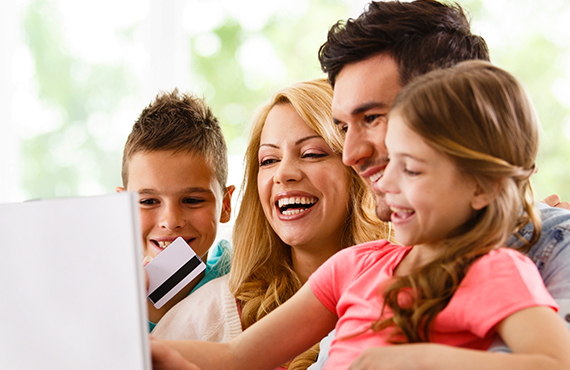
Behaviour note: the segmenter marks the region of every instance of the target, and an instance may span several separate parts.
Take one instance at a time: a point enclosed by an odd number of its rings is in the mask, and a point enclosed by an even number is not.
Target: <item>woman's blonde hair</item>
[[[264,214],[258,192],[257,177],[259,169],[258,156],[261,134],[268,114],[275,105],[290,104],[310,128],[325,140],[329,147],[337,153],[342,154],[343,136],[333,123],[331,107],[333,91],[329,83],[324,78],[292,85],[279,91],[265,104],[258,109],[252,123],[250,140],[245,156],[245,174],[241,190],[241,204],[233,230],[233,255],[229,284],[231,293],[240,301],[242,308],[241,322],[244,329],[248,327],[289,299],[303,285],[292,268],[291,248],[283,242],[271,227]],[[352,168],[346,167],[351,179],[349,210],[344,227],[341,245],[345,247],[364,242],[388,237],[388,226],[377,219],[374,213],[374,199],[361,178]],[[305,368],[315,361],[317,353],[314,348],[295,359],[288,368]]]
[[[418,134],[432,147],[452,159],[461,173],[474,179],[481,190],[491,196],[491,202],[485,208],[479,211],[465,224],[454,230],[442,244],[440,254],[437,259],[413,274],[398,279],[384,291],[384,305],[392,310],[394,317],[386,319],[381,317],[372,327],[377,330],[396,324],[396,334],[404,334],[408,342],[429,341],[428,334],[430,324],[438,313],[445,308],[470,266],[477,258],[506,243],[508,237],[530,221],[534,226],[533,235],[521,251],[525,252],[540,237],[541,223],[534,206],[534,199],[529,177],[534,173],[539,139],[539,122],[527,93],[517,80],[507,72],[487,62],[469,60],[449,69],[434,71],[416,79],[401,92],[394,104],[391,115],[396,112],[411,129]],[[413,305],[399,305],[398,295],[409,293],[411,288],[415,293]]]

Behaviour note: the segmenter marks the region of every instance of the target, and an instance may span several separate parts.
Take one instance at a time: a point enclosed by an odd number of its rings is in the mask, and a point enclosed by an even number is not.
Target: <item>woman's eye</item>
[[[320,153],[308,152],[310,153],[305,153],[303,156],[303,158],[322,158],[328,156],[328,154],[326,153]]]
[[[261,161],[259,165],[260,167],[269,165],[277,162],[279,160],[275,159],[265,159]]]

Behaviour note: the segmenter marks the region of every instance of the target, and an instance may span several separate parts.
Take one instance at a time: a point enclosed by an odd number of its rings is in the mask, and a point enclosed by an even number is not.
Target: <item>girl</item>
[[[382,179],[374,185],[386,193],[386,200],[393,212],[392,220],[397,240],[410,247],[395,246],[386,241],[368,243],[343,250],[324,263],[292,299],[229,343],[219,345],[197,342],[167,342],[203,369],[230,368],[269,369],[302,351],[336,325],[337,338],[332,344],[326,369],[366,368],[397,369],[538,369],[570,369],[570,334],[555,312],[556,305],[547,292],[533,262],[516,251],[501,247],[509,235],[530,220],[536,226],[532,242],[538,238],[540,224],[535,214],[529,178],[535,170],[534,162],[538,145],[538,123],[527,96],[517,81],[508,73],[485,62],[466,62],[450,69],[431,72],[409,84],[400,94],[391,111],[386,141],[390,154],[390,163]],[[485,352],[497,333],[514,352],[508,355]],[[366,349],[374,352],[377,361],[355,360]]]
[[[161,339],[195,339],[216,342],[227,342],[290,298],[322,263],[336,252],[351,245],[388,237],[388,224],[378,221],[374,214],[373,199],[361,177],[351,168],[341,164],[343,138],[333,123],[331,109],[333,90],[324,78],[295,84],[278,91],[267,103],[260,107],[252,122],[252,133],[245,157],[245,173],[241,206],[234,226],[232,267],[229,275],[212,281],[177,305],[159,322],[152,334]],[[287,365],[288,369],[306,369],[316,358],[318,351],[316,346]]]

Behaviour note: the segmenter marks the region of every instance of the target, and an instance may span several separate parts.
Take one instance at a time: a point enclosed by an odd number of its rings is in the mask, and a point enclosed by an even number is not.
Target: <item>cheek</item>
[[[265,214],[267,217],[267,212],[272,208],[271,201],[272,182],[269,176],[264,176],[260,174],[257,181],[258,193],[261,204]]]
[[[155,225],[156,224],[154,215],[151,211],[142,209],[140,211],[141,226],[142,232],[145,237],[148,235]]]

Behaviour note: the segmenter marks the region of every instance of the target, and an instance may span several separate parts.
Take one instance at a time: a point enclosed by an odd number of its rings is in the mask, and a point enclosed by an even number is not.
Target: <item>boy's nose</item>
[[[299,181],[302,177],[302,172],[299,167],[298,163],[291,159],[283,158],[278,164],[273,178],[275,184],[285,183],[293,181]]]
[[[174,230],[185,227],[186,221],[183,213],[175,207],[170,206],[165,208],[161,215],[160,221],[159,222],[159,226],[168,230]]]

